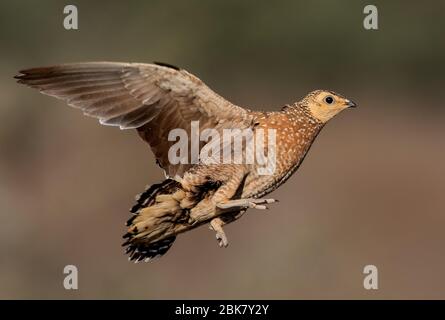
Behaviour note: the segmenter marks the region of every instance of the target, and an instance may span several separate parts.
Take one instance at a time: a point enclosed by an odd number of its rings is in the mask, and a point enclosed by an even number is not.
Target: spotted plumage
[[[157,164],[164,169],[167,179],[161,183],[150,186],[137,198],[136,203],[130,210],[133,215],[128,221],[124,245],[131,261],[148,261],[167,252],[179,234],[208,223],[215,232],[219,245],[225,247],[229,243],[222,227],[242,216],[248,208],[264,209],[277,200],[261,198],[281,185],[298,169],[314,140],[326,122],[344,109],[356,106],[353,102],[334,92],[325,90],[315,90],[299,101],[274,112],[258,112],[234,105],[211,90],[198,78],[184,70],[166,63],[144,64],[137,63],[91,62],[69,64],[24,70],[17,76],[18,82],[37,89],[43,93],[66,101],[70,106],[81,109],[86,115],[98,118],[101,124],[118,126],[122,129],[136,129],[141,138],[149,144],[155,156]],[[214,141],[207,140],[193,141],[193,122],[199,122],[199,135],[212,130],[213,134],[222,135],[228,130],[236,132],[252,132],[252,141],[263,141],[264,151],[258,158],[262,161],[239,163],[235,161],[218,163],[207,162],[200,158],[198,162],[186,161],[170,161],[169,152],[176,142],[169,139],[169,133],[178,128],[187,133],[188,144],[197,146],[200,152],[213,146]],[[274,155],[272,169],[266,175],[259,170],[264,163],[271,164],[270,155]],[[211,153],[224,154],[228,148],[219,143]],[[246,156],[250,150],[247,141],[240,150],[229,150],[234,154],[239,151]],[[272,136],[262,136],[261,132],[274,132]]]

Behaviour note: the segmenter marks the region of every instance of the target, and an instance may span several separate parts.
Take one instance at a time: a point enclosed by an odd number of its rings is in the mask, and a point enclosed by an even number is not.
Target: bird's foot
[[[258,199],[249,198],[245,199],[242,199],[230,200],[226,202],[222,203],[218,203],[216,206],[221,209],[226,210],[224,209],[237,208],[248,208],[263,209],[267,209],[269,208],[265,205],[277,202],[279,201],[275,199]]]
[[[216,238],[219,246],[224,248],[228,246],[228,240],[226,235],[224,231],[222,229],[220,233],[220,231],[216,231]]]
[[[222,227],[223,223],[224,224],[222,220],[219,218],[215,218],[211,220],[210,225],[210,229],[215,231],[216,233],[216,238],[219,246],[222,247],[227,247],[228,245],[228,240],[226,235]]]
[[[199,205],[191,210],[190,211],[188,219],[188,224],[193,226],[211,219],[226,212],[245,210],[249,208],[262,209],[260,210],[268,209],[267,204],[278,202],[278,200],[272,199],[260,199],[249,198],[245,199],[240,199],[230,200],[222,202],[216,203],[204,203]]]

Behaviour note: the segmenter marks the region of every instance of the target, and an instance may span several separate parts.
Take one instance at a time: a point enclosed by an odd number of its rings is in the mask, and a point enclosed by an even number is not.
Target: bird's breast
[[[264,146],[261,151],[265,151],[262,157],[261,161],[256,161],[249,171],[243,191],[243,197],[261,197],[277,188],[287,180],[299,167],[321,128],[304,119],[299,118],[293,119],[282,113],[260,119],[258,126],[256,127],[255,136],[257,137],[260,128],[268,134],[261,133],[268,138],[264,140]],[[270,170],[263,170],[266,166]],[[256,153],[261,155],[261,152]]]

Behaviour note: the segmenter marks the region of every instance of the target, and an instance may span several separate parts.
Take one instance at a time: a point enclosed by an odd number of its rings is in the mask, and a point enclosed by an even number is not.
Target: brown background
[[[79,8],[79,31],[65,31],[62,26],[64,4],[58,1],[3,1],[0,5],[0,298],[282,298],[286,299],[315,298],[445,298],[445,206],[444,202],[445,178],[444,5],[433,1],[411,4],[401,1],[374,1],[379,10],[379,31],[365,31],[362,26],[364,1],[335,2],[318,0],[309,2],[289,1],[271,5],[269,1],[151,1],[112,3],[73,2]],[[239,105],[272,110],[301,97],[312,89],[325,88],[335,90],[357,101],[361,107],[343,113],[326,126],[296,175],[272,195],[282,201],[266,213],[251,210],[240,220],[226,228],[231,243],[228,249],[218,249],[213,233],[205,228],[181,236],[167,255],[154,263],[136,265],[128,262],[120,245],[134,195],[163,177],[146,145],[132,132],[101,126],[58,101],[16,84],[12,78],[18,69],[57,63],[93,60],[129,61],[140,62],[163,61],[179,65],[196,74],[217,92]],[[63,266],[74,263],[79,269],[79,291],[66,291],[63,287]],[[379,269],[379,291],[363,290],[363,266],[374,263]]]

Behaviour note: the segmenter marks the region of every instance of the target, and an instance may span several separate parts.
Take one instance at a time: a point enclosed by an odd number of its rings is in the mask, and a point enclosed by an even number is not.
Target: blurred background
[[[0,3],[0,252],[0,298],[51,298],[212,299],[216,298],[251,299],[404,299],[445,298],[445,202],[445,123],[444,98],[445,72],[445,3],[437,1],[410,3],[403,1],[281,1],[272,5],[270,1],[133,1],[126,2],[56,1],[8,1]],[[126,221],[135,196],[147,185],[163,180],[163,174],[154,162],[151,152],[135,132],[102,126],[61,102],[15,83],[13,77],[19,69],[69,62],[97,60],[133,62],[164,61],[189,70],[230,101],[256,109],[275,110],[302,97],[309,91],[320,88],[335,90],[356,101],[360,108],[344,112],[328,124],[317,140],[299,171],[272,196],[282,201],[265,213],[251,210],[241,219],[225,228],[231,245],[226,249],[218,249],[213,232],[204,227],[181,236],[165,257],[152,263],[129,264],[121,246]],[[79,291],[66,291],[63,286],[63,267],[70,263],[79,268]],[[363,28],[363,9],[366,4],[375,4],[379,11],[379,30],[370,32]],[[63,27],[63,7],[68,4],[75,4],[79,11],[79,30],[66,31]],[[377,265],[379,272],[379,290],[363,289],[363,267],[369,264]]]

